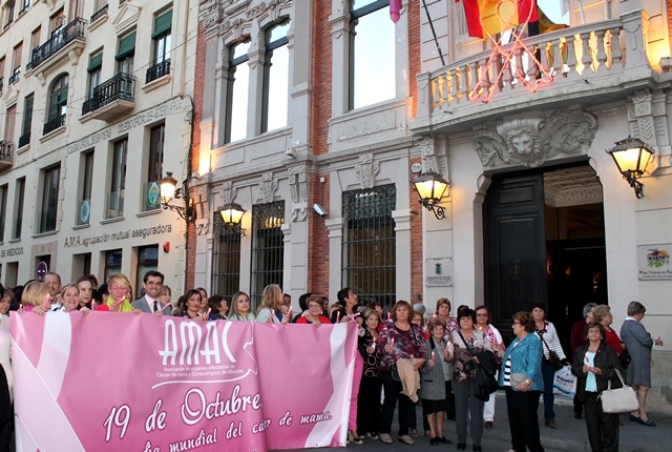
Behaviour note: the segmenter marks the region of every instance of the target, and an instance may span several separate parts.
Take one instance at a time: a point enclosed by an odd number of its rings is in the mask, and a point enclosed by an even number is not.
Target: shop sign
[[[638,278],[643,281],[650,280],[668,280],[672,279],[672,266],[670,262],[670,256],[672,253],[672,244],[660,244],[658,245],[646,245],[638,247]]]

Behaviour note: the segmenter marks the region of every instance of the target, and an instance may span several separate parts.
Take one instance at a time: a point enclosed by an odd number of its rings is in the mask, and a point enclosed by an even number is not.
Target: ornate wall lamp
[[[182,188],[177,188],[177,180],[172,176],[173,172],[167,172],[167,176],[160,180],[161,204],[164,210],[170,209],[175,211],[188,223],[195,223],[196,219],[196,210],[193,201],[190,200],[188,188],[188,180],[184,180]],[[180,198],[184,199],[184,206],[177,206],[168,204],[174,199],[178,199]]]
[[[228,231],[238,231],[241,236],[245,236],[246,232],[244,228],[240,227],[242,219],[246,211],[242,207],[240,204],[231,202],[226,204],[218,209],[216,210],[220,214],[223,221],[224,228]]]
[[[624,177],[635,191],[637,198],[644,198],[643,188],[643,184],[636,179],[642,177],[654,153],[654,149],[649,145],[636,138],[628,138],[615,143],[615,146],[607,151],[613,158],[619,170]]]
[[[435,214],[436,218],[440,220],[445,218],[445,209],[439,205],[441,199],[449,184],[444,180],[440,174],[433,172],[427,172],[415,177],[414,184],[420,198],[420,204]]]

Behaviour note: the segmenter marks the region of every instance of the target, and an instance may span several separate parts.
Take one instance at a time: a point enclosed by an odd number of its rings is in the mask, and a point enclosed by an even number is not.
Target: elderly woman
[[[593,451],[612,452],[618,452],[618,431],[619,425],[618,414],[602,412],[602,405],[598,400],[598,394],[607,389],[610,379],[612,388],[622,387],[616,371],[622,369],[615,349],[606,343],[606,331],[603,325],[597,321],[587,324],[586,331],[587,344],[578,347],[575,353],[571,372],[578,377],[577,394],[584,404],[587,429],[590,446]]]
[[[128,297],[130,289],[130,283],[127,277],[120,273],[110,275],[107,282],[109,292],[109,296],[95,309],[100,311],[121,312],[132,312],[133,310],[131,303]]]
[[[648,418],[645,405],[648,392],[651,386],[651,351],[654,345],[662,346],[663,342],[659,337],[654,340],[641,323],[647,309],[640,303],[632,301],[628,306],[626,318],[621,328],[621,337],[627,348],[631,357],[631,362],[626,372],[626,380],[637,393],[640,410],[630,413],[630,420],[651,427],[656,427],[655,423]]]
[[[556,369],[549,359],[551,350],[556,353],[561,362],[568,362],[563,350],[556,330],[553,324],[545,319],[546,315],[546,306],[542,303],[533,303],[533,305],[531,313],[535,323],[535,331],[538,337],[541,341],[544,354],[544,359],[542,359],[542,371],[544,382],[544,409],[545,425],[552,429],[556,429],[554,406],[553,381]]]
[[[614,349],[619,357],[623,352],[623,344],[615,331],[610,327],[613,321],[613,317],[609,305],[598,305],[592,309],[592,315],[593,321],[599,323],[604,327],[605,333],[605,343]]]
[[[289,314],[283,314],[280,308],[283,303],[283,293],[280,287],[274,283],[265,287],[262,293],[261,303],[256,313],[256,321],[264,323],[288,323],[290,319]]]
[[[94,286],[92,281],[86,276],[81,276],[75,283],[79,289],[79,305],[78,309],[85,307],[92,309],[94,308],[93,303],[93,294]]]
[[[452,443],[444,437],[443,428],[445,417],[445,398],[446,382],[451,380],[452,366],[445,358],[449,356],[448,342],[444,339],[445,329],[445,322],[436,316],[428,320],[428,329],[430,336],[426,343],[427,352],[424,366],[421,369],[421,383],[420,396],[422,400],[423,414],[426,416],[430,434],[430,442],[431,446],[437,446],[441,443],[447,444]]]
[[[436,311],[436,315],[445,322],[445,335],[444,339],[447,341],[451,341],[451,333],[460,328],[455,317],[450,316],[451,308],[451,301],[447,298],[440,298],[437,300]],[[452,381],[446,381],[446,417],[451,420],[455,420],[455,397],[452,388]]]
[[[299,317],[296,321],[297,324],[312,324],[316,325],[325,324],[330,324],[329,319],[323,315],[321,296],[313,294],[309,296],[308,300],[306,302],[307,308],[307,314]]]
[[[456,419],[456,424],[458,440],[457,445],[457,450],[466,450],[467,428],[468,416],[472,417],[470,427],[474,452],[482,451],[481,442],[483,431],[483,419],[484,401],[476,398],[474,394],[477,385],[476,378],[478,362],[477,354],[486,351],[493,351],[503,356],[503,352],[497,344],[492,344],[485,334],[475,328],[476,322],[476,315],[474,310],[467,308],[458,310],[458,321],[460,328],[451,334],[452,349],[448,353],[448,359],[453,361],[453,373],[452,386],[455,393]]]
[[[245,292],[239,291],[233,295],[230,310],[228,317],[228,320],[251,321],[255,321],[255,316],[250,311],[250,303],[249,296]]]
[[[497,344],[501,350],[505,350],[505,346],[501,334],[497,328],[489,322],[492,317],[489,308],[483,305],[481,305],[475,309],[477,321],[476,328],[484,333],[491,343],[492,344]],[[494,424],[495,404],[495,398],[493,395],[484,405],[484,416],[485,428],[488,429],[493,428]]]
[[[80,306],[80,291],[79,287],[75,284],[68,284],[62,288],[60,294],[63,306],[62,306],[61,310],[67,312],[76,311]]]
[[[391,429],[395,408],[398,401],[399,441],[409,445],[415,444],[409,433],[415,408],[412,398],[417,399],[414,388],[403,393],[404,388],[401,382],[402,374],[411,378],[406,382],[412,385],[412,377],[406,370],[410,366],[417,371],[425,363],[426,348],[421,330],[410,322],[413,310],[408,302],[400,300],[393,305],[390,312],[391,319],[386,322],[379,334],[377,346],[381,354],[381,373],[383,381],[384,398],[381,416],[381,429],[380,440],[386,444],[392,444]]]
[[[516,337],[508,347],[504,356],[502,369],[499,379],[500,386],[504,387],[507,401],[507,410],[513,451],[525,451],[527,447],[532,452],[545,452],[541,444],[537,413],[539,402],[539,396],[544,387],[542,372],[542,360],[543,354],[541,341],[536,337],[534,320],[529,313],[522,311],[514,314],[512,329]]]
[[[594,320],[592,316],[592,309],[598,304],[590,302],[583,306],[583,319],[580,320],[574,323],[571,330],[570,341],[570,354],[572,361],[573,359],[574,353],[577,348],[585,343],[585,330],[587,323],[593,322]],[[574,413],[574,419],[582,419],[583,405],[576,395],[573,397]]]

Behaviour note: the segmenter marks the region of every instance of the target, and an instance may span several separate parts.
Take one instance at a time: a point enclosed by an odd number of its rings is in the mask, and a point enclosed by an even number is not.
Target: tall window
[[[128,138],[115,143],[113,149],[111,175],[110,190],[108,195],[107,210],[107,218],[114,218],[123,216],[124,206],[125,181],[126,169],[126,162],[128,143]]]
[[[342,201],[342,215],[345,221],[342,254],[342,287],[351,287],[365,305],[374,301],[389,305],[395,303],[396,293],[396,250],[395,223],[392,217],[392,212],[396,207],[396,189],[394,184],[362,190],[344,191]]]
[[[61,34],[64,27],[66,21],[64,13],[63,8],[62,8],[50,17],[49,27],[51,38],[53,38]]]
[[[110,250],[105,253],[105,260],[104,279],[106,283],[110,275],[117,273],[120,273],[122,268],[122,262],[123,252],[120,248],[115,250]]]
[[[252,214],[252,245],[251,300],[255,309],[259,304],[264,287],[270,284],[283,285],[284,251],[284,237],[281,227],[284,222],[285,201],[273,203],[253,205]]]
[[[16,120],[17,108],[16,103],[6,110],[6,118],[4,134],[3,138],[5,142],[14,143],[14,136],[16,125]]]
[[[39,46],[40,44],[41,27],[37,27],[31,34],[31,41],[30,45],[31,59],[32,57],[32,52],[35,48]]]
[[[394,24],[389,18],[389,0],[352,0],[351,7],[350,78],[350,108],[355,109],[394,98],[396,89],[395,46],[395,29]]]
[[[60,174],[60,165],[43,170],[43,181],[42,202],[39,227],[39,233],[55,231],[56,229],[58,202],[58,197]]]
[[[79,17],[83,17],[84,4],[84,0],[70,0],[70,4],[69,13],[70,20],[74,20],[74,19]]]
[[[19,16],[20,16],[30,7],[31,1],[29,0],[21,0],[20,3],[22,6],[20,11],[19,12]]]
[[[136,292],[138,298],[145,295],[144,289],[142,287],[143,279],[146,272],[154,270],[154,271],[158,270],[159,250],[158,245],[151,245],[153,246],[137,247],[137,253]]]
[[[154,31],[152,35],[153,49],[153,64],[148,68],[146,76],[146,83],[148,83],[170,73],[171,28],[172,24],[172,9],[157,16],[154,23]]]
[[[118,51],[114,58],[117,60],[117,74],[127,74],[132,75],[133,71],[133,61],[135,49],[136,32],[134,31],[124,36],[119,39]]]
[[[77,224],[80,225],[89,224],[90,218],[93,173],[94,155],[94,151],[90,151],[83,154],[81,158],[81,167],[83,167],[82,184],[79,206],[77,213]]]
[[[22,147],[30,143],[31,135],[32,120],[34,99],[34,94],[30,93],[24,100],[24,108],[22,125],[21,130],[21,135],[19,141],[19,147]]]
[[[15,10],[15,0],[9,0],[3,8],[3,12],[5,16],[4,22],[3,29],[8,27],[9,25],[13,23]]]
[[[15,219],[12,237],[14,239],[20,239],[21,237],[23,211],[23,207],[25,194],[25,187],[26,181],[24,176],[16,181],[15,215]]]
[[[233,142],[243,139],[247,137],[249,82],[249,67],[247,63],[249,59],[248,53],[250,46],[250,42],[242,42],[230,47],[230,55],[228,75],[227,104],[227,115],[225,135],[225,142]]]
[[[4,85],[4,77],[5,63],[5,59],[4,55],[1,59],[0,57],[0,91],[1,93]]]
[[[0,187],[0,242],[4,242],[4,236],[6,221],[7,196],[8,190],[8,185],[6,184],[1,186]]]
[[[69,78],[68,74],[63,74],[57,79],[52,86],[49,102],[48,118],[44,128],[44,132],[45,134],[65,124],[65,118],[67,107],[68,90]]]
[[[240,226],[233,228],[225,226],[220,215],[216,215],[214,222],[214,238],[212,266],[212,283],[211,287],[214,293],[222,295],[230,302],[234,293],[240,290],[240,268],[241,246],[241,235]]]
[[[287,125],[289,87],[289,55],[287,34],[290,26],[290,21],[269,28],[266,33],[266,51],[264,71],[264,80],[262,126],[262,132],[278,129]]]
[[[102,68],[103,52],[97,52],[91,56],[89,61],[89,65],[87,69],[88,75],[88,99],[93,98],[95,89],[100,83]]]
[[[10,84],[16,83],[20,79],[20,75],[22,60],[22,42],[18,44],[18,45],[14,47],[13,54],[13,67],[12,74],[10,78],[9,83]]]
[[[150,210],[160,208],[160,189],[159,182],[162,177],[162,171],[163,156],[165,137],[165,123],[152,128],[150,132],[150,141],[148,161],[148,165],[147,180],[144,192],[145,196],[144,210]]]

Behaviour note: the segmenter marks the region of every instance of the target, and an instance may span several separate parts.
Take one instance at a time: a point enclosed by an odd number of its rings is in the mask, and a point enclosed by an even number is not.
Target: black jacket
[[[609,380],[611,380],[611,385],[612,389],[620,388],[622,385],[615,371],[616,369],[623,374],[623,370],[617,354],[615,350],[602,341],[595,355],[593,367],[601,368],[602,375],[596,375],[597,391],[599,393],[607,389]],[[585,356],[589,346],[586,344],[576,348],[574,355],[574,361],[571,369],[573,374],[578,377],[577,392],[577,396],[582,402],[584,399],[587,374],[583,372],[583,368],[585,361]]]

